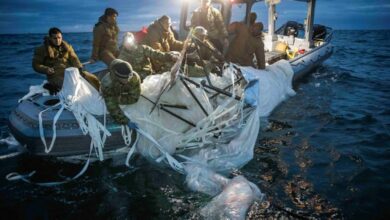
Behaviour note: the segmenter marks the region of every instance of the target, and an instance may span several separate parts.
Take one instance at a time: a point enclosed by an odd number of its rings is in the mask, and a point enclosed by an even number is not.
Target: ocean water
[[[335,31],[333,38],[334,54],[320,67],[296,86],[297,95],[287,100],[275,109],[271,116],[264,120],[255,150],[254,159],[241,169],[232,173],[230,177],[241,174],[256,184],[266,195],[266,202],[253,205],[247,219],[272,217],[336,219],[390,219],[390,40],[390,30],[382,31]],[[61,176],[73,176],[80,170],[82,165],[53,160],[43,160],[22,155],[8,158],[0,157],[0,210],[2,219],[26,219],[30,218],[45,219],[93,218],[108,219],[198,219],[197,211],[212,199],[208,196],[190,191],[185,185],[183,176],[168,169],[158,168],[140,159],[137,160],[137,169],[129,169],[112,161],[93,163],[84,176],[68,184],[49,188],[18,182],[9,182],[4,178],[6,174],[16,171],[23,173],[37,171],[35,179],[41,181],[59,180]],[[28,34],[22,35],[0,35],[0,118],[1,140],[10,136],[6,123],[9,113],[17,104],[17,100],[27,93],[29,85],[40,84],[45,77],[32,71],[31,62],[34,48],[42,43],[43,35]],[[64,39],[73,45],[81,60],[85,62],[90,55],[92,34],[87,33],[64,34]],[[7,155],[16,149],[12,144],[2,141],[0,145],[0,155]],[[102,63],[86,67],[92,72],[103,67]]]

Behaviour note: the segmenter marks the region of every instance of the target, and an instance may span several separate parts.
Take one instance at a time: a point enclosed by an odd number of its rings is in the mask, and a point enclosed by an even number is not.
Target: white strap
[[[45,152],[48,153],[51,151],[54,145],[56,137],[56,123],[64,108],[64,106],[62,102],[60,100],[60,102],[53,106],[46,109],[42,111],[38,114],[39,120],[39,125],[40,137],[45,147]],[[56,114],[53,121],[53,136],[49,147],[48,149],[47,144],[45,138],[43,126],[42,114],[47,111],[56,107],[60,105],[62,105],[58,112]]]
[[[154,144],[159,151],[164,155],[167,160],[169,165],[175,170],[181,173],[185,173],[184,168],[180,162],[179,162],[174,158],[167,152],[164,149],[152,136],[144,131],[140,128],[135,129],[142,135]]]
[[[127,155],[125,163],[127,167],[131,167],[130,164],[130,160],[132,156],[135,152],[136,150],[136,146],[138,142],[139,138],[139,136],[137,132],[136,135],[137,136],[135,141],[133,145],[129,151]]]
[[[42,186],[48,187],[61,185],[72,181],[78,178],[84,174],[89,166],[90,161],[90,157],[93,149],[92,143],[91,142],[90,149],[90,153],[89,151],[88,159],[83,167],[78,174],[77,174],[73,177],[67,177],[65,181],[45,182],[34,182],[29,179],[37,172],[35,171],[33,171],[28,174],[22,175],[16,172],[10,173],[4,177],[9,181],[16,181],[21,180],[25,182],[37,185]]]

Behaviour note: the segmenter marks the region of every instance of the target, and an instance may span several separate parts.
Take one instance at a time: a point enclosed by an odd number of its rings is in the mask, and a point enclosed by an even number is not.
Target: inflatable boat
[[[87,154],[90,149],[91,137],[85,134],[82,130],[73,113],[65,109],[56,121],[55,125],[56,129],[53,129],[53,122],[60,107],[58,106],[59,98],[56,96],[37,94],[21,101],[14,110],[10,113],[8,124],[11,132],[18,142],[27,149],[29,153],[41,156],[50,156],[61,157]],[[275,21],[271,19],[268,26],[268,33],[264,33],[264,40],[266,55],[267,69],[271,69],[279,60],[287,60],[291,66],[293,73],[292,83],[296,83],[303,77],[311,72],[325,61],[332,54],[333,48],[330,42],[332,37],[332,29],[321,25],[313,25],[313,20],[315,1],[307,1],[309,6],[306,26],[295,22],[288,22],[276,31],[274,31]],[[104,151],[114,151],[126,147],[123,138],[123,130],[120,125],[114,123],[107,113],[106,119],[104,116],[96,116],[96,119],[102,123],[111,134],[105,141],[104,146]],[[196,122],[189,122],[174,113],[176,108],[182,108],[181,106],[158,104],[158,100],[149,99],[150,104],[159,106],[159,110],[170,113],[170,115],[196,128]],[[187,27],[185,27],[188,11],[188,1],[183,1],[180,29],[180,35],[186,34]],[[251,11],[251,7],[259,1],[239,1],[246,4],[246,18]],[[275,18],[275,4],[268,4],[270,18]],[[46,142],[50,143],[53,138],[55,138],[54,146],[50,152],[47,152]],[[230,22],[229,11],[222,11],[225,18],[226,22]],[[211,88],[223,95],[227,88]],[[236,1],[225,1],[221,2],[217,1],[220,4],[235,4]],[[103,75],[108,71],[104,70],[94,74]],[[232,6],[228,7],[222,7],[222,10],[231,10]],[[235,65],[235,68],[239,69],[242,67]],[[200,81],[197,85],[195,81],[196,86],[201,86]],[[318,28],[314,32],[314,27]]]

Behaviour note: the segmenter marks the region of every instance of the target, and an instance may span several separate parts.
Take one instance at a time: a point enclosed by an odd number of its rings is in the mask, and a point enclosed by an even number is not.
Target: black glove
[[[49,91],[50,95],[56,95],[60,90],[60,88],[56,86],[49,83],[45,83],[47,84],[44,84],[43,88]]]

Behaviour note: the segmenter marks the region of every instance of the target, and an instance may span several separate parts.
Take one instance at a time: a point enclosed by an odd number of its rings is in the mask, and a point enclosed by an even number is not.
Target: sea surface
[[[295,87],[297,94],[284,102],[263,122],[256,146],[254,158],[243,168],[232,173],[230,177],[240,174],[256,184],[266,195],[266,201],[252,205],[248,218],[253,219],[272,217],[335,219],[390,219],[390,40],[390,30],[382,31],[335,31],[333,38],[334,54],[320,67]],[[74,175],[81,169],[82,165],[53,160],[43,160],[22,155],[6,157],[16,150],[15,143],[10,137],[7,121],[9,113],[17,104],[17,100],[27,93],[30,85],[40,84],[45,77],[34,72],[31,65],[34,48],[42,43],[43,35],[38,34],[0,35],[0,130],[0,219],[163,219],[198,219],[197,211],[211,200],[209,196],[190,191],[185,185],[183,176],[168,169],[156,167],[141,159],[137,160],[136,169],[128,169],[121,163],[111,160],[93,163],[82,177],[70,183],[55,187],[43,187],[21,182],[10,182],[5,179],[6,174],[16,171],[26,173],[37,170],[35,179],[39,181],[51,181]],[[91,52],[92,33],[64,33],[64,39],[71,43],[82,61],[86,62]],[[86,67],[91,71],[103,68],[102,63]]]

